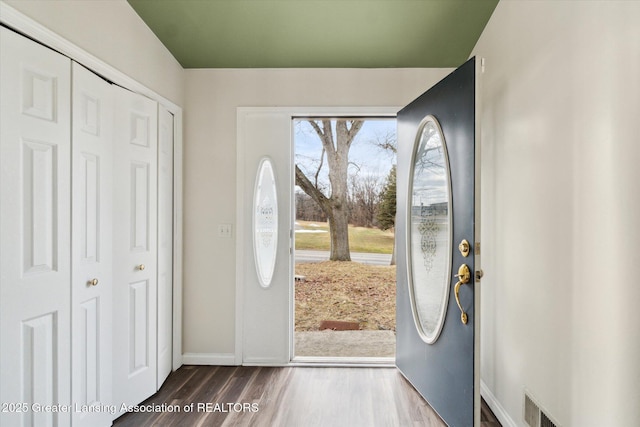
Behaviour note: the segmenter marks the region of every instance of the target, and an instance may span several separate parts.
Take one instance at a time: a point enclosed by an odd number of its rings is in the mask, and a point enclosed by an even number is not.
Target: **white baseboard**
[[[484,399],[499,421],[503,427],[517,427],[517,423],[512,419],[493,394],[485,383],[481,379],[481,395]]]
[[[182,361],[184,365],[201,365],[224,366],[233,366],[237,365],[234,353],[184,353],[182,356]]]

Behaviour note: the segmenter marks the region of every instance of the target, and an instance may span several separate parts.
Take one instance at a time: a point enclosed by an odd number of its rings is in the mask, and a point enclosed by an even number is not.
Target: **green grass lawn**
[[[391,231],[382,231],[376,228],[371,228],[357,227],[349,226],[349,237],[350,249],[352,252],[375,253],[391,254],[393,250],[394,240],[394,233]],[[299,250],[329,250],[330,246],[330,242],[327,222],[321,222],[317,223],[302,221],[297,221],[298,225],[296,229],[325,231],[326,232],[307,233],[301,232],[295,233],[295,248]]]

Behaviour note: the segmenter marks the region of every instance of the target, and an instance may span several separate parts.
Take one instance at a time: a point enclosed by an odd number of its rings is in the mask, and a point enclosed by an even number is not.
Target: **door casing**
[[[234,363],[239,365],[243,364],[244,338],[244,327],[247,320],[244,302],[245,287],[248,274],[255,274],[250,270],[255,270],[253,257],[246,255],[251,252],[247,246],[252,241],[251,230],[242,224],[248,224],[247,217],[250,207],[246,206],[244,197],[248,170],[245,164],[244,160],[249,149],[245,131],[242,127],[246,117],[252,114],[270,114],[277,120],[282,120],[281,126],[286,126],[290,129],[289,150],[293,154],[293,120],[302,117],[384,117],[395,118],[397,111],[402,107],[394,106],[387,107],[241,107],[237,108],[238,137],[237,141],[236,182],[236,222],[237,226],[236,237],[236,318]],[[288,358],[281,359],[278,364],[290,364],[293,357],[293,326],[287,330],[288,337],[286,341],[289,349],[282,349],[288,354]],[[289,325],[293,325],[293,300],[289,291],[289,299],[286,303],[288,309]],[[292,166],[291,172],[289,188],[278,188],[279,194],[287,190],[292,196],[294,183]],[[293,224],[289,223],[289,230],[279,230],[279,234],[289,235],[292,240]],[[279,253],[278,257],[293,257],[292,251],[287,253]],[[293,212],[294,206],[292,202],[288,209],[294,219]],[[262,363],[257,360],[251,364],[269,364],[265,359]],[[290,290],[293,282],[293,277],[290,277]],[[294,165],[292,157],[290,166]]]

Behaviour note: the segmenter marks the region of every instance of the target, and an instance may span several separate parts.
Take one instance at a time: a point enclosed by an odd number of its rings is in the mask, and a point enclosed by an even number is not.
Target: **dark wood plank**
[[[500,422],[492,411],[487,404],[484,399],[482,399],[481,412],[481,427],[502,427]]]
[[[207,372],[199,383],[197,388],[193,390],[189,397],[181,400],[181,406],[193,404],[193,410],[179,414],[174,413],[167,417],[159,417],[158,421],[167,426],[176,425],[195,426],[205,414],[204,409],[199,409],[199,405],[205,405],[210,402],[215,402],[221,391],[227,386],[229,381],[234,375],[239,368],[237,367],[230,367],[222,366],[213,371]],[[199,369],[206,367],[198,367]]]
[[[260,368],[251,367],[238,369],[236,373],[219,392],[211,400],[211,404],[202,415],[199,419],[198,425],[213,426],[222,425],[227,417],[233,416],[235,414],[246,414],[250,408],[245,405],[246,402],[240,398],[243,391],[249,387],[252,379],[259,372]]]
[[[387,426],[391,425],[439,427],[446,426],[433,410],[398,371],[393,368],[283,367],[238,367],[184,366],[169,376],[161,390],[142,404],[177,405],[181,408],[193,404],[193,412],[130,413],[118,418],[113,425],[118,427],[163,426],[223,426],[227,427],[318,426],[350,427],[359,426]],[[500,424],[483,400],[481,427],[499,427]]]
[[[277,377],[282,370],[278,368],[265,367],[258,370],[248,383],[237,400],[242,403],[252,405],[248,411],[238,412],[232,412],[224,421],[223,426],[236,427],[252,426],[257,425],[260,417],[264,418],[264,413],[259,413],[260,404],[263,400],[265,394],[273,382],[277,381]]]

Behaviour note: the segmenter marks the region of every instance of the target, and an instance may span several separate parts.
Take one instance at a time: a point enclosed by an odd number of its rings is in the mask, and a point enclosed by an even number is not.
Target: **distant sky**
[[[357,173],[361,176],[374,175],[380,177],[381,183],[383,183],[390,170],[392,165],[396,163],[395,154],[377,147],[372,142],[383,139],[388,135],[392,135],[395,139],[396,127],[396,119],[368,119],[358,133],[349,151],[349,161],[359,166],[359,170],[354,166],[349,166],[349,174]],[[295,162],[300,165],[309,178],[314,178],[309,174],[314,174],[317,168],[322,150],[322,146],[319,138],[309,123],[303,120],[296,120],[294,131]],[[328,182],[327,174],[326,158],[321,176],[323,181]]]

